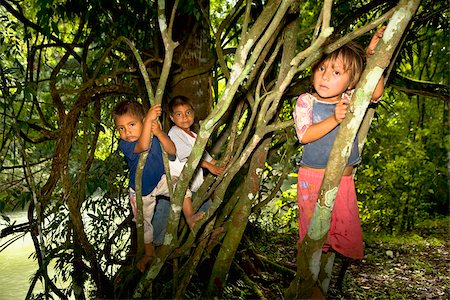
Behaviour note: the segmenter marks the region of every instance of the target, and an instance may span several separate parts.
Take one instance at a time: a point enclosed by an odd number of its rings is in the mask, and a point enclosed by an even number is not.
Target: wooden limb
[[[233,260],[233,265],[240,274],[241,277],[248,287],[250,287],[255,293],[258,297],[258,299],[265,300],[269,299],[264,295],[264,294],[260,287],[259,287],[257,283],[250,279],[242,268],[234,261]]]
[[[421,96],[438,98],[448,102],[450,101],[450,87],[447,85],[428,82],[410,79],[403,76],[397,73],[393,73],[391,77],[389,82],[390,86],[409,95],[421,95]]]
[[[259,254],[255,254],[258,258],[258,259],[267,264],[277,272],[278,272],[285,275],[290,277],[295,276],[295,270],[296,266],[291,264],[288,264],[284,265],[280,263],[278,263],[270,259],[263,255]]]
[[[389,19],[394,13],[396,9],[397,8],[393,8],[390,10],[381,17],[370,23],[354,31],[347,34],[343,37],[339,39],[335,42],[329,45],[324,49],[324,53],[330,53],[339,48],[343,45],[349,42],[371,30],[375,28],[381,24],[389,20]]]
[[[26,232],[30,230],[30,222],[24,222],[26,223],[14,224],[13,224],[2,229],[0,233],[0,238],[3,238],[11,234],[13,234],[21,232]]]
[[[240,0],[234,6],[231,11],[227,16],[221,23],[218,30],[215,34],[216,39],[215,46],[216,53],[218,60],[219,64],[224,75],[227,80],[230,76],[230,71],[225,60],[222,45],[222,40],[221,35],[232,21],[238,15],[240,15],[241,6],[244,1]]]
[[[171,87],[173,88],[180,82],[188,78],[197,76],[210,72],[210,71],[216,62],[216,59],[212,59],[207,62],[194,69],[183,70],[181,73],[177,73],[173,75],[173,79],[171,81]]]
[[[251,160],[248,175],[242,185],[241,192],[238,196],[239,200],[233,210],[230,216],[230,221],[227,225],[228,229],[223,241],[223,244],[215,260],[209,280],[207,291],[208,295],[215,295],[220,293],[225,284],[226,276],[231,265],[241,239],[243,235],[251,213],[251,206],[260,188],[260,173],[256,172],[256,169],[263,168],[267,157],[267,153],[264,149],[269,146],[272,138],[267,138],[259,144]],[[233,224],[241,224],[237,227]]]
[[[288,173],[288,169],[284,168],[281,176],[279,176],[276,186],[274,187],[265,200],[261,201],[257,204],[252,207],[252,213],[258,213],[262,208],[263,207],[267,205],[267,203],[271,201],[276,195],[280,189],[284,181],[287,177]],[[290,160],[286,159],[284,160],[290,162],[288,161]]]
[[[276,32],[270,40],[268,45],[271,47],[266,47],[262,53],[261,58],[257,60],[266,60],[265,65],[258,79],[255,95],[257,99],[261,98],[261,89],[263,86],[266,75],[273,65],[277,56],[278,56],[280,50],[282,46],[287,46],[283,44],[284,39],[279,39],[273,50],[272,45],[275,41],[278,34],[284,24],[283,22],[278,28]],[[256,67],[250,74],[250,78],[255,77],[258,70]],[[253,110],[257,110],[258,108],[251,104]],[[267,60],[266,57],[269,53],[271,50],[271,54]],[[249,85],[250,81],[247,85]],[[257,63],[258,66],[261,62],[259,64]]]
[[[35,230],[31,232],[33,237],[33,241],[35,246],[36,256],[38,257],[38,261],[39,269],[42,274],[44,281],[44,286],[45,294],[48,295],[49,293],[49,286],[51,285],[51,281],[48,276],[47,268],[48,264],[46,257],[46,249],[43,236],[42,230],[43,222],[42,218],[43,214],[43,208],[40,201],[38,199],[38,193],[34,177],[31,168],[26,150],[24,141],[18,138],[19,142],[19,149],[25,166],[24,170],[26,177],[26,182],[28,187],[32,194],[33,203],[36,210],[36,221],[33,225]],[[16,130],[16,133],[19,137],[19,132],[17,119],[13,119],[13,126]],[[32,215],[28,215],[30,224],[34,220]]]
[[[160,0],[158,2],[158,18],[160,26],[159,26],[165,49],[165,55],[164,59],[163,66],[158,83],[155,94],[155,102],[151,105],[161,103],[167,81],[172,63],[174,49],[178,46],[178,42],[174,42],[172,39],[172,31],[173,23],[175,18],[175,14],[179,0],[176,0],[172,9],[171,16],[169,22],[169,26],[167,26],[166,14],[165,5],[164,1]]]
[[[327,295],[328,290],[331,279],[333,267],[334,266],[335,252],[331,251],[322,254],[321,259],[321,263],[320,267],[321,267],[318,278],[318,283],[323,294]]]
[[[180,273],[184,275],[181,280],[177,286],[175,295],[175,299],[183,299],[187,287],[190,282],[193,275],[197,267],[203,256],[202,255],[206,246],[207,246],[209,234],[213,228],[215,219],[208,223],[204,232],[200,238],[201,240],[195,249],[193,254],[189,257],[188,261],[183,265],[187,267]],[[177,274],[174,275],[177,276]]]
[[[244,18],[242,26],[241,37],[241,41],[242,43],[246,43],[248,38],[248,31],[249,23],[251,19],[250,15],[251,11],[252,1],[246,1],[245,11],[244,16]]]
[[[290,277],[295,276],[295,273],[296,265],[292,263],[286,262],[276,262],[270,259],[266,256],[261,254],[258,250],[254,250],[256,249],[253,242],[249,239],[247,235],[244,235],[245,242],[251,246],[248,247],[250,248],[245,251],[249,252],[252,257],[256,260],[260,262],[260,264],[264,265],[266,264],[275,269],[275,271]]]

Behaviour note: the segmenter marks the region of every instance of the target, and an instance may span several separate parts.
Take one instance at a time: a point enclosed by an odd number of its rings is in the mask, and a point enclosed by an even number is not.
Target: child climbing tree
[[[342,103],[345,112],[348,104],[349,114],[343,120],[335,139],[326,167],[325,172],[309,227],[307,233],[299,247],[297,260],[298,268],[296,277],[286,293],[287,299],[310,298],[314,291],[314,284],[321,288],[318,293],[326,294],[330,280],[334,257],[333,252],[322,254],[322,247],[327,239],[330,228],[335,201],[338,190],[344,180],[343,175],[352,176],[352,172],[345,174],[351,161],[351,155],[358,155],[359,151],[358,146],[355,142],[356,135],[368,106],[372,93],[376,93],[383,71],[389,64],[389,60],[399,42],[404,31],[414,15],[420,1],[401,1],[390,19],[383,38],[377,47],[377,59],[370,58],[365,70],[361,76],[361,81],[356,86],[356,90],[350,102]],[[336,210],[336,216],[346,219],[350,218]],[[332,62],[329,61],[325,68],[332,68]],[[323,67],[319,64],[317,73]],[[329,76],[335,76],[332,69]],[[359,225],[359,219],[357,223],[350,227]],[[339,108],[336,106],[336,116]],[[348,228],[348,230],[355,230],[355,228]],[[341,221],[336,227],[342,225]],[[359,247],[355,244],[352,248]],[[362,247],[362,236],[360,242]],[[381,96],[377,94],[375,98]]]

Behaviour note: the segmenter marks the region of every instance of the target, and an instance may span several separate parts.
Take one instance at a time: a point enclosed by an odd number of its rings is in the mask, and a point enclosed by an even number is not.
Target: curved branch
[[[341,23],[340,22],[336,29],[336,32],[347,31],[351,26],[351,25],[356,19],[368,14],[373,15],[376,10],[389,10],[396,6],[396,1],[382,0],[373,0],[368,3],[352,11],[352,17],[343,19]]]
[[[222,42],[221,36],[227,27],[235,18],[241,14],[241,8],[243,1],[244,0],[240,0],[234,6],[232,10],[222,22],[219,27],[219,28],[215,34],[216,41],[215,44],[216,53],[218,58],[219,65],[220,65],[225,78],[229,79],[230,75],[230,71],[224,58],[224,55],[221,40]]]
[[[55,152],[55,156],[53,160],[49,178],[48,178],[46,183],[41,190],[41,195],[44,197],[43,202],[43,207],[45,207],[49,198],[57,183],[60,177],[61,167],[67,164],[68,156],[70,151],[70,147],[72,144],[74,132],[75,131],[79,113],[87,104],[95,100],[96,95],[101,98],[114,94],[120,95],[133,94],[133,92],[130,88],[119,85],[113,86],[104,86],[92,88],[81,95],[68,115],[63,127],[59,130],[65,134],[60,134],[56,144]]]
[[[449,86],[441,84],[411,79],[403,76],[397,73],[393,73],[390,78],[389,83],[390,86],[409,95],[418,95],[437,98],[448,101],[450,100],[450,95]]]
[[[216,59],[212,59],[207,62],[198,67],[199,68],[185,70],[173,76],[172,82],[171,83],[171,87],[175,86],[180,82],[188,78],[193,77],[210,72],[211,68],[213,67],[216,62]]]
[[[393,14],[396,10],[397,9],[393,8],[379,18],[372,22],[354,31],[347,34],[343,37],[339,39],[335,42],[329,45],[324,49],[324,53],[330,53],[339,48],[343,45],[356,38],[375,28],[379,25],[387,21]]]

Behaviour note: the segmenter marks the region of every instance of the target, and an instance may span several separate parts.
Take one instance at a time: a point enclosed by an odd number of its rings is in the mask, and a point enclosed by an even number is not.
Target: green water
[[[38,267],[37,261],[29,256],[34,252],[34,247],[31,238],[29,234],[24,237],[17,240],[0,253],[0,300],[25,299],[32,278]],[[18,223],[26,222],[27,220],[26,212],[13,212],[6,215]],[[34,293],[37,293],[44,290],[41,282],[37,282]],[[0,240],[0,244],[2,244],[7,240],[9,240],[11,236],[9,236]],[[4,226],[0,224],[0,230],[4,228]],[[53,272],[49,269],[49,273]]]

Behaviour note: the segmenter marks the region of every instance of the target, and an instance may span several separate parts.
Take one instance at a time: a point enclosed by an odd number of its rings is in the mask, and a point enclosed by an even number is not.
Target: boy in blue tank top
[[[162,114],[162,109],[160,103],[151,107],[146,114],[142,105],[135,101],[131,101],[127,100],[119,103],[114,109],[113,116],[115,124],[120,136],[119,149],[124,153],[130,172],[129,184],[130,188],[130,200],[133,210],[134,217],[136,214],[135,189],[135,176],[140,154],[149,149],[151,139],[151,146],[145,164],[142,177],[142,193],[144,225],[144,242],[145,252],[142,258],[137,262],[137,268],[143,272],[147,264],[154,258],[155,254],[153,242],[153,227],[151,223],[156,203],[156,196],[160,195],[169,196],[169,191],[166,179],[162,154],[162,149],[172,156],[176,155],[176,149],[174,144],[170,138],[163,132],[158,121],[158,117]],[[189,214],[183,209],[187,222],[194,227],[196,221],[202,217],[191,213]],[[190,205],[192,207],[190,191],[185,196],[183,207]]]

